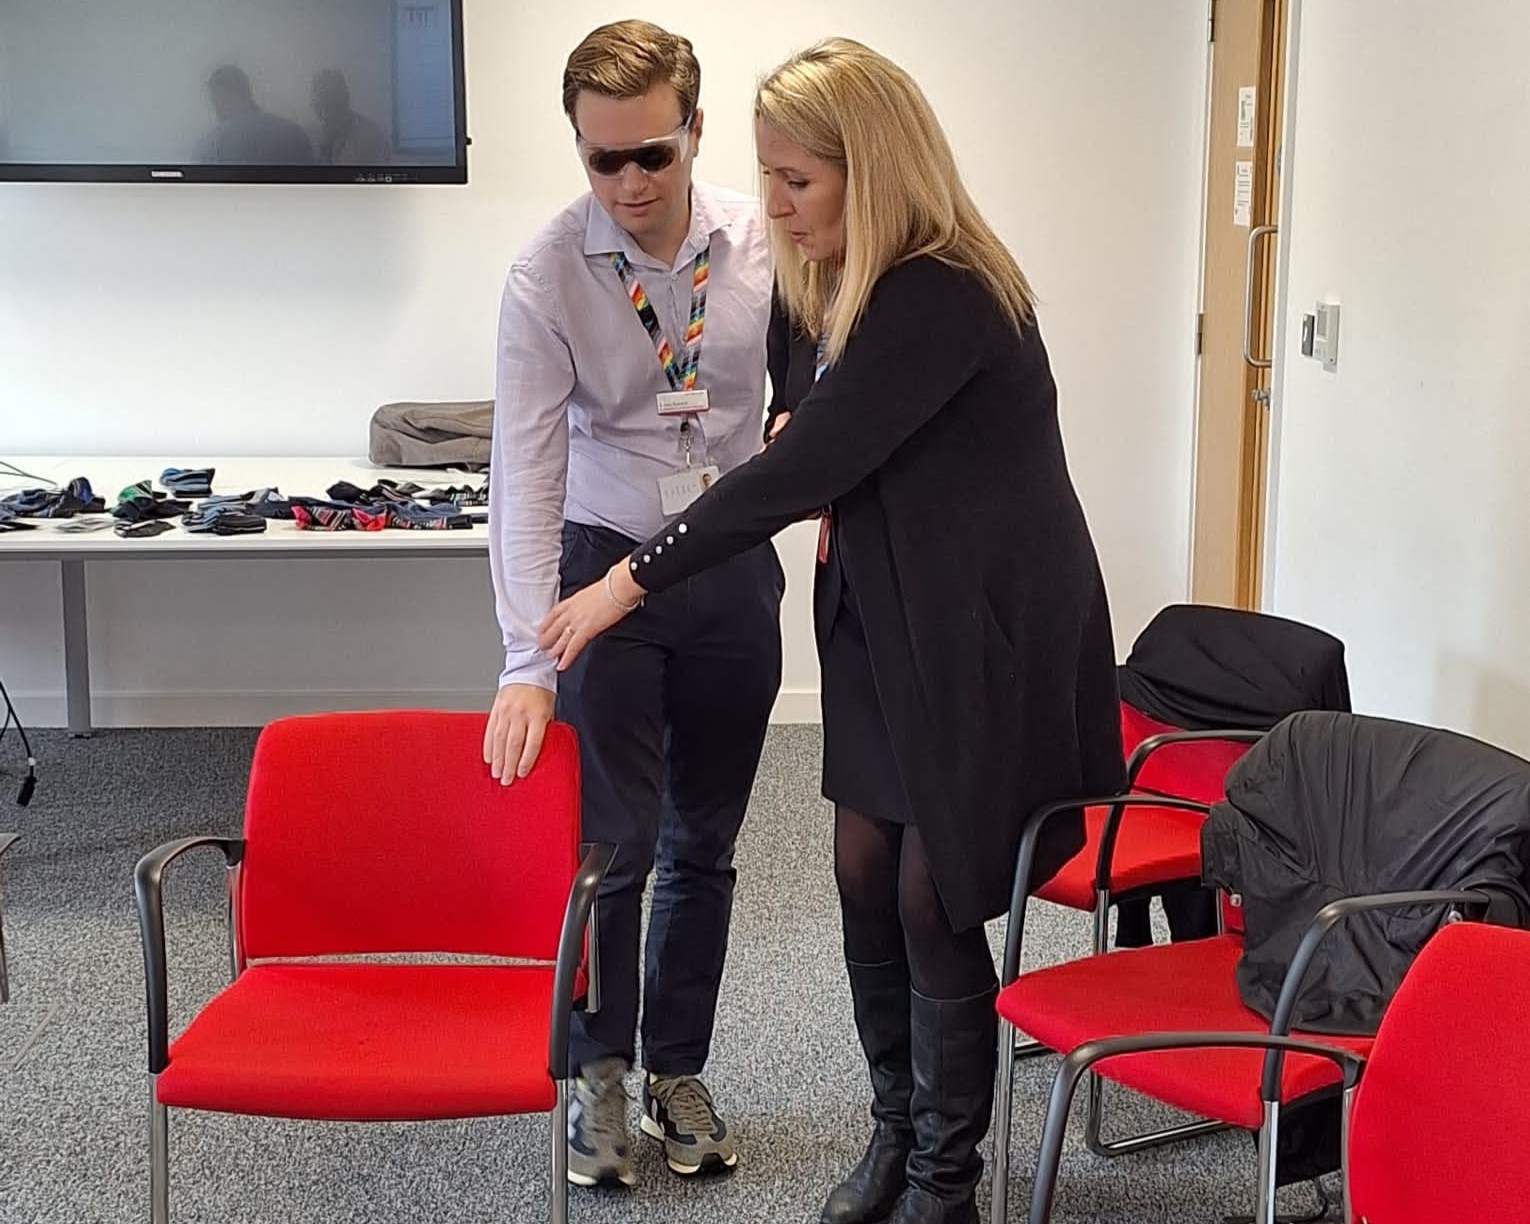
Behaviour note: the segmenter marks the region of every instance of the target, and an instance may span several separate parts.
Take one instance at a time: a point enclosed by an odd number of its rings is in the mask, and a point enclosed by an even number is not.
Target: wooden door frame
[[[1259,64],[1254,75],[1259,87],[1258,144],[1265,151],[1256,164],[1254,223],[1275,225],[1279,232],[1263,241],[1251,260],[1256,274],[1249,330],[1256,352],[1268,344],[1269,369],[1241,366],[1242,404],[1235,448],[1224,449],[1228,426],[1220,410],[1214,427],[1203,417],[1207,393],[1205,356],[1197,357],[1187,552],[1187,597],[1227,601],[1238,607],[1262,607],[1273,576],[1271,565],[1274,522],[1277,392],[1284,352],[1286,245],[1290,182],[1289,132],[1295,94],[1292,55],[1298,23],[1298,0],[1262,0]],[[1211,176],[1218,156],[1211,141],[1218,122],[1217,47],[1215,38],[1208,38],[1198,274],[1198,308],[1204,321],[1208,312],[1207,283],[1215,191]],[[1216,506],[1199,502],[1205,492],[1201,465],[1212,455],[1237,467],[1235,489],[1223,484]],[[1204,515],[1232,514],[1231,535],[1202,536],[1208,523],[1228,521]],[[1217,388],[1225,388],[1230,372],[1225,357],[1219,359]],[[1218,25],[1218,0],[1207,0],[1208,28]],[[1260,388],[1269,398],[1262,408],[1253,397]],[[1226,302],[1218,299],[1218,318],[1226,319]],[[1209,452],[1205,449],[1219,434],[1225,441]],[[1219,500],[1231,492],[1231,505]],[[1224,321],[1218,334],[1226,341]]]
[[[1287,357],[1291,330],[1290,290],[1291,242],[1296,155],[1296,125],[1303,0],[1285,0],[1284,90],[1280,132],[1280,188],[1275,215],[1281,228],[1276,260],[1273,298],[1274,324],[1272,339],[1271,401],[1269,410],[1263,542],[1260,560],[1259,608],[1270,610],[1275,607],[1280,463],[1285,403]]]

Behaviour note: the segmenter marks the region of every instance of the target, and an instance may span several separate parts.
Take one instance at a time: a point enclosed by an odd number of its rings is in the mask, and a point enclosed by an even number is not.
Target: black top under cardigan
[[[635,578],[655,592],[757,544],[827,504],[858,595],[867,646],[902,779],[947,914],[960,930],[1007,911],[1021,829],[1028,815],[1046,801],[1116,791],[1124,781],[1114,651],[1105,591],[1090,535],[1066,466],[1049,362],[1033,325],[1017,334],[980,278],[929,256],[891,268],[876,284],[861,322],[841,358],[801,400],[787,427],[765,451],[731,472],[632,555]],[[1039,846],[1032,884],[1048,878],[1083,845],[1082,819],[1056,818]],[[784,370],[776,325],[771,366]]]

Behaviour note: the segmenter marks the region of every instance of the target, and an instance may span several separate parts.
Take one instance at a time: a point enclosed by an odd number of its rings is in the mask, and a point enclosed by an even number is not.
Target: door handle
[[[1246,277],[1244,311],[1243,357],[1248,366],[1263,369],[1272,367],[1272,359],[1258,359],[1252,353],[1252,342],[1253,299],[1255,286],[1255,258],[1258,241],[1263,237],[1278,234],[1278,227],[1274,225],[1259,225],[1249,231],[1246,259]]]

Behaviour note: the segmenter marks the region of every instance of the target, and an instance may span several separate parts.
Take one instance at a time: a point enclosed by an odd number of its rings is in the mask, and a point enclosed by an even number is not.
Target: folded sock
[[[422,487],[411,482],[397,482],[382,478],[368,490],[347,481],[340,481],[329,487],[326,495],[332,500],[348,504],[375,507],[379,505],[412,503],[416,495],[422,492]]]
[[[302,530],[345,531],[381,531],[387,526],[386,514],[369,511],[361,507],[328,505],[301,499],[294,501],[293,512],[298,528]]]
[[[170,498],[166,495],[153,489],[150,482],[146,480],[126,487],[120,491],[118,502],[111,515],[123,521],[130,522],[173,518],[183,514],[192,507],[190,501]]]
[[[471,507],[486,506],[488,502],[488,485],[478,487],[466,486],[451,486],[429,490],[424,496],[428,502],[438,504],[450,504],[460,507]]]
[[[245,511],[266,519],[293,520],[293,500],[284,497],[277,488],[263,488],[255,491],[246,499]]]
[[[151,538],[173,529],[173,524],[163,519],[146,519],[134,522],[118,520],[114,528],[117,535],[124,538]]]
[[[182,524],[185,530],[192,533],[209,533],[223,536],[260,533],[266,530],[266,520],[246,512],[242,503],[224,503],[212,504],[211,500],[200,503],[194,510],[189,511],[182,517]]]
[[[181,497],[193,498],[209,496],[212,492],[211,482],[215,474],[215,468],[180,469],[171,467],[163,470],[160,476],[160,483],[167,489]]]
[[[454,506],[443,504],[426,506],[412,504],[387,507],[388,525],[396,528],[437,530],[467,527],[471,525],[468,516],[459,513]]]
[[[70,518],[80,514],[102,512],[105,508],[104,502],[95,495],[89,481],[80,476],[61,488],[49,489],[37,488],[23,490],[4,499],[0,504],[13,510],[13,517],[29,517],[53,519]]]
[[[227,511],[214,517],[211,529],[214,534],[222,536],[257,534],[267,530],[267,520],[257,516],[234,511]]]
[[[350,505],[360,504],[368,500],[366,493],[361,487],[346,481],[340,481],[330,486],[326,491],[327,497],[333,501],[340,502]]]
[[[228,494],[208,496],[198,501],[197,510],[205,510],[212,508],[231,507],[243,509],[255,494],[249,492],[238,494]]]

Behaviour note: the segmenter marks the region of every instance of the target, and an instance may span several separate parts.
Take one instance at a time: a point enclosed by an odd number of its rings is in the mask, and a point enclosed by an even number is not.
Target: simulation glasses
[[[644,175],[652,175],[660,172],[686,157],[689,151],[691,118],[687,117],[674,131],[666,135],[652,138],[629,147],[608,147],[590,144],[580,136],[576,136],[576,145],[586,166],[591,173],[601,178],[619,178],[628,164],[635,165]]]

